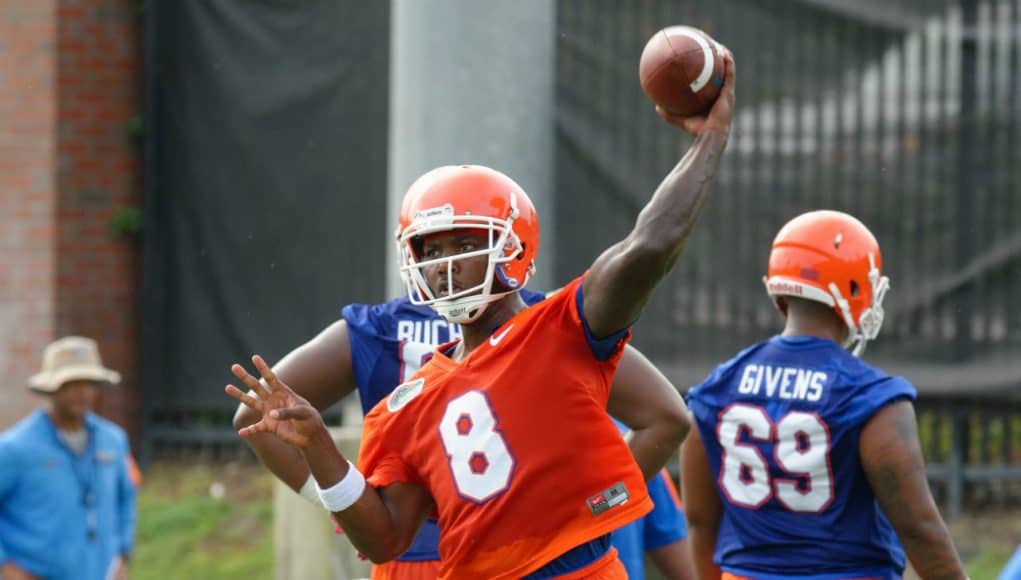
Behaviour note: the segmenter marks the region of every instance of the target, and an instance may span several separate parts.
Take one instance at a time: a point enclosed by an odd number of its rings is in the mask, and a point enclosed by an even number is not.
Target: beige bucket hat
[[[96,341],[87,337],[69,336],[52,342],[44,349],[42,371],[29,377],[28,387],[34,390],[47,393],[56,392],[64,383],[75,380],[92,380],[104,383],[116,384],[120,382],[120,374],[103,366]]]

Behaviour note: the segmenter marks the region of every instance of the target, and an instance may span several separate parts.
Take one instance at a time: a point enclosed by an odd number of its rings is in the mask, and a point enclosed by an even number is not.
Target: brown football
[[[656,32],[647,43],[640,58],[639,76],[642,89],[653,102],[675,114],[685,116],[704,114],[709,110],[719,94],[723,84],[724,62],[722,49],[716,41],[699,29],[687,26],[671,26]]]

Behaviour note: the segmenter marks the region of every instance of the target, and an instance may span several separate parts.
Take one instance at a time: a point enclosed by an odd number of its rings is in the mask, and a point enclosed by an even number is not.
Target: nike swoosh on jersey
[[[491,336],[489,340],[491,346],[497,346],[509,332],[513,328],[513,324],[508,327],[502,332],[496,335]]]

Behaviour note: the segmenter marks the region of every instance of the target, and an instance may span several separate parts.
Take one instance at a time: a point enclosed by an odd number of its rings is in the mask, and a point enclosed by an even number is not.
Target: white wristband
[[[297,493],[302,497],[311,502],[317,505],[321,504],[319,497],[317,485],[314,477],[310,474],[307,479]]]
[[[361,496],[366,486],[366,482],[363,476],[349,460],[348,462],[349,469],[347,473],[339,482],[327,489],[321,489],[316,485],[321,503],[331,513],[345,510],[357,501]]]

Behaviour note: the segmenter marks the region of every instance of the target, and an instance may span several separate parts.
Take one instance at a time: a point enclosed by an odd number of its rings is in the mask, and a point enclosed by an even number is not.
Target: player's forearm
[[[655,259],[637,263],[633,275],[637,279],[643,279],[658,275],[665,275],[680,255],[684,244],[691,232],[709,195],[710,189],[727,143],[728,135],[723,133],[710,132],[699,135],[686,154],[662,181],[650,201],[640,213],[633,231],[629,237],[640,247],[648,249]],[[643,272],[640,268],[657,268],[653,271]]]
[[[874,495],[897,534],[913,564],[923,579],[967,578],[929,489],[913,406],[909,401],[899,401],[886,406],[870,419],[862,431],[859,442],[862,466]]]
[[[668,423],[658,423],[647,427],[632,430],[629,439],[629,446],[633,455],[641,470],[646,481],[650,480],[657,475],[671,457],[676,453],[688,430],[688,425],[686,421],[681,423],[672,422]]]
[[[914,458],[914,469],[906,469],[907,473],[892,474],[888,470],[872,467],[866,472],[879,503],[902,543],[909,558],[919,574],[925,580],[966,578],[962,564],[953,545],[948,531],[940,516],[924,478],[924,468],[920,456]]]
[[[645,244],[657,249],[668,257],[676,259],[684,242],[690,234],[708,197],[710,189],[728,140],[728,133],[708,132],[698,136],[685,155],[662,181],[646,207],[639,214],[632,236]]]
[[[354,547],[372,562],[378,564],[391,561],[407,550],[414,538],[414,530],[400,530],[376,489],[370,486],[366,488],[360,499],[349,508],[341,512],[334,512],[335,517]]]
[[[684,246],[709,195],[710,187],[727,143],[727,134],[709,132],[699,136],[683,158],[662,181],[650,201],[640,213],[633,229],[629,235],[598,258],[584,282],[585,316],[595,337],[607,336],[633,322],[647,302],[653,290],[669,272],[681,254]]]
[[[953,545],[948,531],[941,520],[919,522],[908,530],[898,531],[898,535],[917,574],[924,580],[961,580],[967,578],[960,560]]]
[[[410,544],[413,534],[399,530],[391,513],[374,487],[366,486],[360,497],[347,508],[333,513],[345,533],[356,549],[375,563],[386,562],[400,555]],[[325,431],[303,448],[301,453],[320,489],[326,490],[340,482],[348,473],[350,467],[346,459],[336,447],[328,432]]]
[[[297,492],[308,479],[309,471],[307,464],[299,451],[271,434],[261,433],[242,438],[259,459],[272,473],[293,490]],[[236,430],[258,422],[260,414],[242,404],[234,417],[233,425]]]
[[[310,437],[309,443],[301,448],[300,452],[309,470],[315,479],[320,489],[327,489],[337,484],[347,474],[349,467],[347,460],[337,448],[327,429],[323,426],[320,433]]]
[[[682,539],[656,549],[648,550],[647,554],[661,574],[666,578],[673,580],[688,580],[693,578],[694,571],[691,567],[688,551],[688,542]]]
[[[713,558],[715,547],[716,533],[697,526],[693,526],[689,525],[689,533],[688,540],[691,546],[692,554],[692,562],[695,568],[696,575],[699,580],[720,580],[721,572],[718,566],[714,563]]]
[[[695,424],[682,446],[680,462],[681,470],[681,485],[693,562],[700,580],[717,580],[720,576],[720,571],[713,560],[720,522],[722,518],[722,505],[697,424]]]

